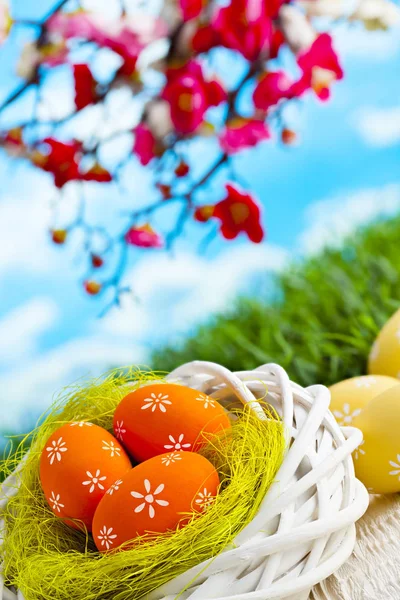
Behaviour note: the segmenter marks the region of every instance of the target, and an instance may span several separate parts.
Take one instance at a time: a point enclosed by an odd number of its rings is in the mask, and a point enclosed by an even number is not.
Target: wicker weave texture
[[[168,376],[168,380],[182,383],[205,393],[228,406],[235,402],[246,404],[262,419],[266,416],[256,399],[261,397],[274,406],[281,416],[285,426],[287,446],[284,461],[255,518],[241,532],[233,545],[218,556],[191,569],[149,595],[147,600],[174,600],[178,595],[180,600],[307,600],[312,587],[336,571],[350,556],[356,543],[355,523],[367,510],[369,499],[367,490],[355,477],[351,454],[362,441],[362,432],[352,427],[340,428],[329,410],[330,394],[328,389],[320,385],[311,386],[305,389],[290,381],[284,369],[275,364],[264,365],[253,371],[232,372],[214,363],[195,361],[178,368]],[[0,566],[0,600],[24,600],[23,594],[4,587]],[[16,492],[16,479],[14,475],[6,483],[0,503],[0,514],[7,502],[7,496]],[[3,524],[0,519],[0,545]]]

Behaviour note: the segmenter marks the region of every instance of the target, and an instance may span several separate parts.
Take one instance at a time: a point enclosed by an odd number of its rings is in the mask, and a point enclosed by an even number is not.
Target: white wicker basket
[[[233,545],[215,558],[191,569],[149,595],[147,600],[174,600],[178,595],[180,600],[306,600],[313,586],[327,577],[342,565],[352,553],[355,542],[355,523],[367,510],[369,498],[367,490],[355,477],[351,454],[362,441],[362,432],[352,427],[340,428],[329,410],[330,395],[328,389],[318,384],[305,389],[290,381],[285,371],[279,365],[267,364],[253,371],[232,372],[214,363],[196,361],[182,366],[168,376],[168,381],[178,381],[230,404],[236,399],[245,404],[251,402],[251,407],[261,418],[265,418],[262,408],[256,401],[256,397],[265,397],[266,387],[269,393],[265,399],[275,407],[284,421],[287,438],[287,449],[283,463],[255,518],[239,535]],[[0,600],[24,600],[23,594],[4,588],[0,567]],[[13,476],[3,488],[3,496],[0,500],[0,512],[7,502],[5,495],[15,493],[16,480]]]

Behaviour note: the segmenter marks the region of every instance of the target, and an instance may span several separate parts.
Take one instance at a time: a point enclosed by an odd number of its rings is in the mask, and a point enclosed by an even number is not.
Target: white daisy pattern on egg
[[[49,499],[49,503],[50,503],[53,510],[53,511],[57,511],[59,513],[62,511],[60,510],[66,506],[62,502],[61,504],[61,499],[60,494],[56,494],[53,492],[51,492],[51,496]]]
[[[177,452],[173,452],[169,454],[163,457],[162,457],[161,461],[165,466],[169,466],[169,465],[174,463],[177,461],[182,460],[182,458],[181,453]]]
[[[355,460],[357,460],[359,459],[361,455],[365,455],[366,453],[364,448],[363,450],[362,446],[365,444],[365,440],[363,440],[356,450],[354,452],[354,456]]]
[[[124,427],[124,422],[122,421],[117,421],[116,423],[115,430],[116,438],[122,441],[123,439],[124,434],[126,433],[126,429]]]
[[[390,470],[389,475],[393,476],[398,477],[398,478],[400,482],[400,454],[398,454],[396,458],[397,462],[393,461],[389,461],[390,466],[395,468],[391,472]]]
[[[89,479],[81,483],[85,486],[90,486],[89,493],[93,493],[97,487],[100,490],[105,490],[105,487],[102,482],[103,482],[108,478],[105,476],[101,476],[101,473],[99,469],[97,469],[94,475],[89,471],[86,472],[86,474]]]
[[[165,444],[164,447],[167,450],[174,450],[178,451],[187,450],[192,447],[190,443],[184,443],[184,435],[183,433],[178,436],[177,440],[171,435],[168,436],[171,443],[169,444]]]
[[[197,401],[203,402],[203,405],[206,410],[210,405],[210,407],[215,408],[215,401],[211,398],[207,396],[201,394],[196,398],[196,402]]]
[[[195,503],[197,505],[201,508],[203,509],[207,508],[210,504],[212,504],[215,498],[205,487],[203,491],[198,494],[196,498]]]
[[[356,409],[352,411],[349,403],[344,403],[342,411],[336,410],[332,411],[334,415],[338,421],[339,425],[350,425],[353,420],[356,417],[361,413],[361,409]]]
[[[75,427],[76,426],[81,428],[85,426],[86,426],[90,427],[94,425],[93,424],[89,422],[85,421],[78,421],[70,424],[71,427]]]
[[[52,466],[55,461],[61,462],[62,458],[62,453],[66,453],[68,449],[66,446],[66,442],[64,442],[62,436],[57,441],[53,440],[50,445],[45,449],[48,453],[48,457]]]
[[[122,480],[117,480],[107,491],[106,493],[110,495],[112,495],[119,490],[120,487],[123,482]]]
[[[155,517],[157,506],[163,507],[170,506],[168,501],[157,498],[156,497],[164,491],[165,487],[163,483],[159,484],[153,492],[151,490],[152,486],[149,480],[145,478],[144,485],[145,493],[141,493],[136,491],[131,491],[131,496],[136,499],[140,499],[142,501],[140,503],[134,510],[135,513],[141,513],[147,506],[149,516],[151,519]]]
[[[361,377],[357,378],[355,382],[355,386],[359,388],[369,388],[376,384],[376,378],[372,376],[368,376],[370,377]]]
[[[102,442],[103,444],[102,449],[110,452],[110,456],[113,458],[115,456],[121,456],[121,450],[118,446],[117,447],[113,441],[107,442],[103,440]]]
[[[166,406],[173,405],[169,398],[168,394],[159,393],[157,394],[153,392],[148,398],[144,399],[144,404],[140,409],[145,410],[151,408],[151,412],[155,412],[158,408],[161,412],[165,413],[167,410]]]
[[[114,540],[118,538],[117,534],[113,533],[113,528],[107,528],[107,526],[104,526],[100,531],[100,532],[97,537],[101,542],[101,546],[105,546],[105,547],[108,551],[113,544],[114,544]]]

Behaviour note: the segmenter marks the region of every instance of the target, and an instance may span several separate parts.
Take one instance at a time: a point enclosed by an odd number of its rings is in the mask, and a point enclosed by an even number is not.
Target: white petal
[[[144,486],[147,493],[150,493],[151,487],[151,485],[148,479],[145,479],[144,482]]]
[[[133,496],[135,498],[142,498],[144,497],[143,494],[139,493],[135,491],[133,491],[132,493],[131,491],[131,496]]]
[[[164,490],[165,486],[164,484],[160,484],[156,489],[154,492],[154,495],[158,495],[160,493]]]
[[[161,412],[166,413],[166,409],[162,404],[158,405],[160,406],[160,410]]]
[[[145,508],[146,504],[147,503],[143,503],[139,505],[135,508],[134,512],[136,513],[139,513]]]
[[[156,503],[161,506],[165,506],[163,507],[169,506],[169,502],[164,500],[160,500],[156,499]]]
[[[149,514],[150,518],[154,518],[155,515],[155,511],[153,506],[151,505],[149,505]]]

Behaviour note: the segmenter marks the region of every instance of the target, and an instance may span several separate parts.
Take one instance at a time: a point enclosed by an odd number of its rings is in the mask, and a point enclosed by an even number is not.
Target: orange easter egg
[[[98,505],[93,522],[93,537],[99,551],[105,551],[119,547],[120,545],[148,532],[162,533],[184,525],[190,518],[187,513],[199,513],[211,504],[218,492],[219,476],[213,465],[201,455],[193,452],[173,452],[156,456],[138,465],[114,484]]]
[[[197,451],[205,442],[205,438],[202,433],[212,434],[222,431],[231,427],[229,416],[220,404],[212,398],[196,390],[181,385],[166,383],[160,383],[143,386],[128,394],[117,407],[114,418],[114,431],[116,436],[136,460],[140,462],[168,451]]]
[[[93,516],[100,501],[112,484],[124,475],[131,469],[131,462],[125,451],[117,440],[105,429],[88,422],[75,422],[65,425],[56,430],[47,441],[42,452],[40,463],[40,478],[45,497],[54,514],[60,517],[81,520],[90,532]],[[71,525],[77,527],[70,521],[66,521]]]

